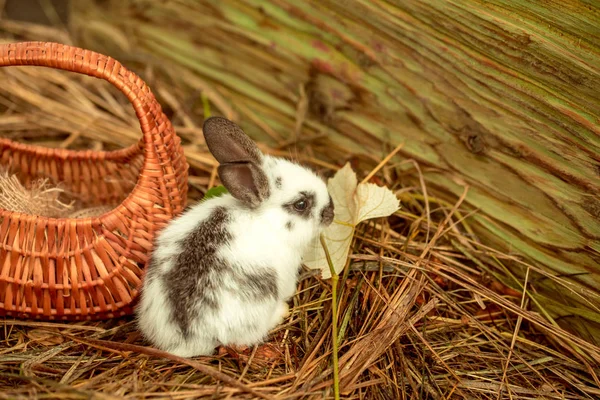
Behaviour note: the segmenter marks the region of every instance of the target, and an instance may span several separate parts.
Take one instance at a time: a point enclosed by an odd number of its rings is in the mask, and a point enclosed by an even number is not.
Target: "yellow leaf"
[[[356,175],[348,163],[328,181],[328,188],[335,207],[335,215],[333,223],[323,233],[334,267],[336,274],[340,274],[346,263],[349,250],[356,225],[368,219],[389,216],[399,209],[399,202],[395,195],[388,189],[371,183],[358,183]],[[311,269],[320,269],[324,279],[330,278],[331,275],[322,246],[317,238],[309,247],[303,258],[303,262]]]
[[[356,191],[356,197],[358,205],[358,209],[356,217],[356,224],[369,219],[384,217],[390,216],[399,209],[399,201],[395,195],[387,188],[378,186],[372,183],[359,184]]]

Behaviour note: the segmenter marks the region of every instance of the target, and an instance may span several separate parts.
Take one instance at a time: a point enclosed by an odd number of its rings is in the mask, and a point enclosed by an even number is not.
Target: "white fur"
[[[311,171],[287,160],[264,156],[263,169],[267,174],[271,191],[270,197],[256,209],[250,210],[228,194],[201,202],[173,221],[160,233],[154,253],[156,270],[147,272],[154,278],[145,280],[137,313],[139,327],[145,337],[156,347],[183,357],[212,354],[217,345],[255,345],[265,340],[270,330],[283,321],[288,311],[287,302],[296,291],[298,270],[301,263],[301,257],[308,244],[320,232],[319,211],[330,201],[325,183]],[[233,237],[230,243],[221,243],[217,253],[234,268],[248,272],[264,267],[274,268],[277,274],[278,299],[266,298],[261,301],[248,302],[237,295],[237,283],[229,280],[218,291],[219,310],[214,313],[209,310],[199,310],[199,317],[193,322],[190,335],[185,339],[171,318],[171,313],[176,304],[169,304],[162,276],[176,265],[168,259],[181,252],[179,242],[193,231],[218,206],[226,207],[232,221],[227,228]],[[314,217],[307,220],[286,211],[283,206],[295,198],[302,191],[311,191],[316,193]],[[281,176],[281,189],[276,189],[275,180]],[[288,221],[293,221],[293,229],[289,230],[284,227]]]

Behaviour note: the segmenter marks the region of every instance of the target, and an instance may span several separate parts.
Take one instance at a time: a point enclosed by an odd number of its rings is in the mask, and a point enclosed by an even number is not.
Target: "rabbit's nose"
[[[328,227],[332,222],[334,217],[334,205],[332,200],[330,196],[329,203],[323,209],[321,213],[320,223]]]

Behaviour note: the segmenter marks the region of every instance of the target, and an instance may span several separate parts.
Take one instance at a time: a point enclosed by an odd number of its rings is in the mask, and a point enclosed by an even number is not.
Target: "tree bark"
[[[521,255],[547,271],[567,277],[587,299],[563,289],[559,292],[545,280],[535,284],[557,304],[548,304],[556,316],[574,316],[587,322],[576,328],[582,333],[589,321],[600,321],[598,293],[600,278],[600,7],[592,0],[554,0],[542,1],[336,0],[312,1],[276,0],[169,2],[158,4],[120,0],[105,17],[80,3],[81,22],[77,31],[83,34],[88,21],[101,18],[112,21],[127,14],[138,22],[118,22],[141,49],[192,70],[217,88],[242,114],[249,111],[276,133],[245,117],[244,126],[255,138],[273,143],[294,137],[301,85],[306,91],[310,112],[301,135],[323,132],[339,147],[380,158],[400,142],[406,143],[397,159],[415,158],[425,169],[425,179],[434,194],[454,200],[462,193],[464,184],[470,186],[466,202],[479,211],[471,218],[482,241]],[[524,270],[517,263],[512,269],[523,277]],[[324,154],[340,160],[341,153]]]

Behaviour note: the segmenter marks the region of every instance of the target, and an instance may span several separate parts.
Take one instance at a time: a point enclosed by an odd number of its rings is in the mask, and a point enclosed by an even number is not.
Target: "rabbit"
[[[334,205],[324,180],[309,169],[287,160],[263,154],[256,145],[236,124],[222,117],[210,117],[204,121],[203,130],[208,148],[219,163],[218,174],[228,193],[199,202],[168,223],[158,234],[143,281],[136,313],[137,324],[144,338],[155,347],[181,357],[212,355],[218,346],[254,346],[264,341],[270,331],[284,320],[289,310],[287,301],[295,294],[302,254],[323,229],[333,223]]]

